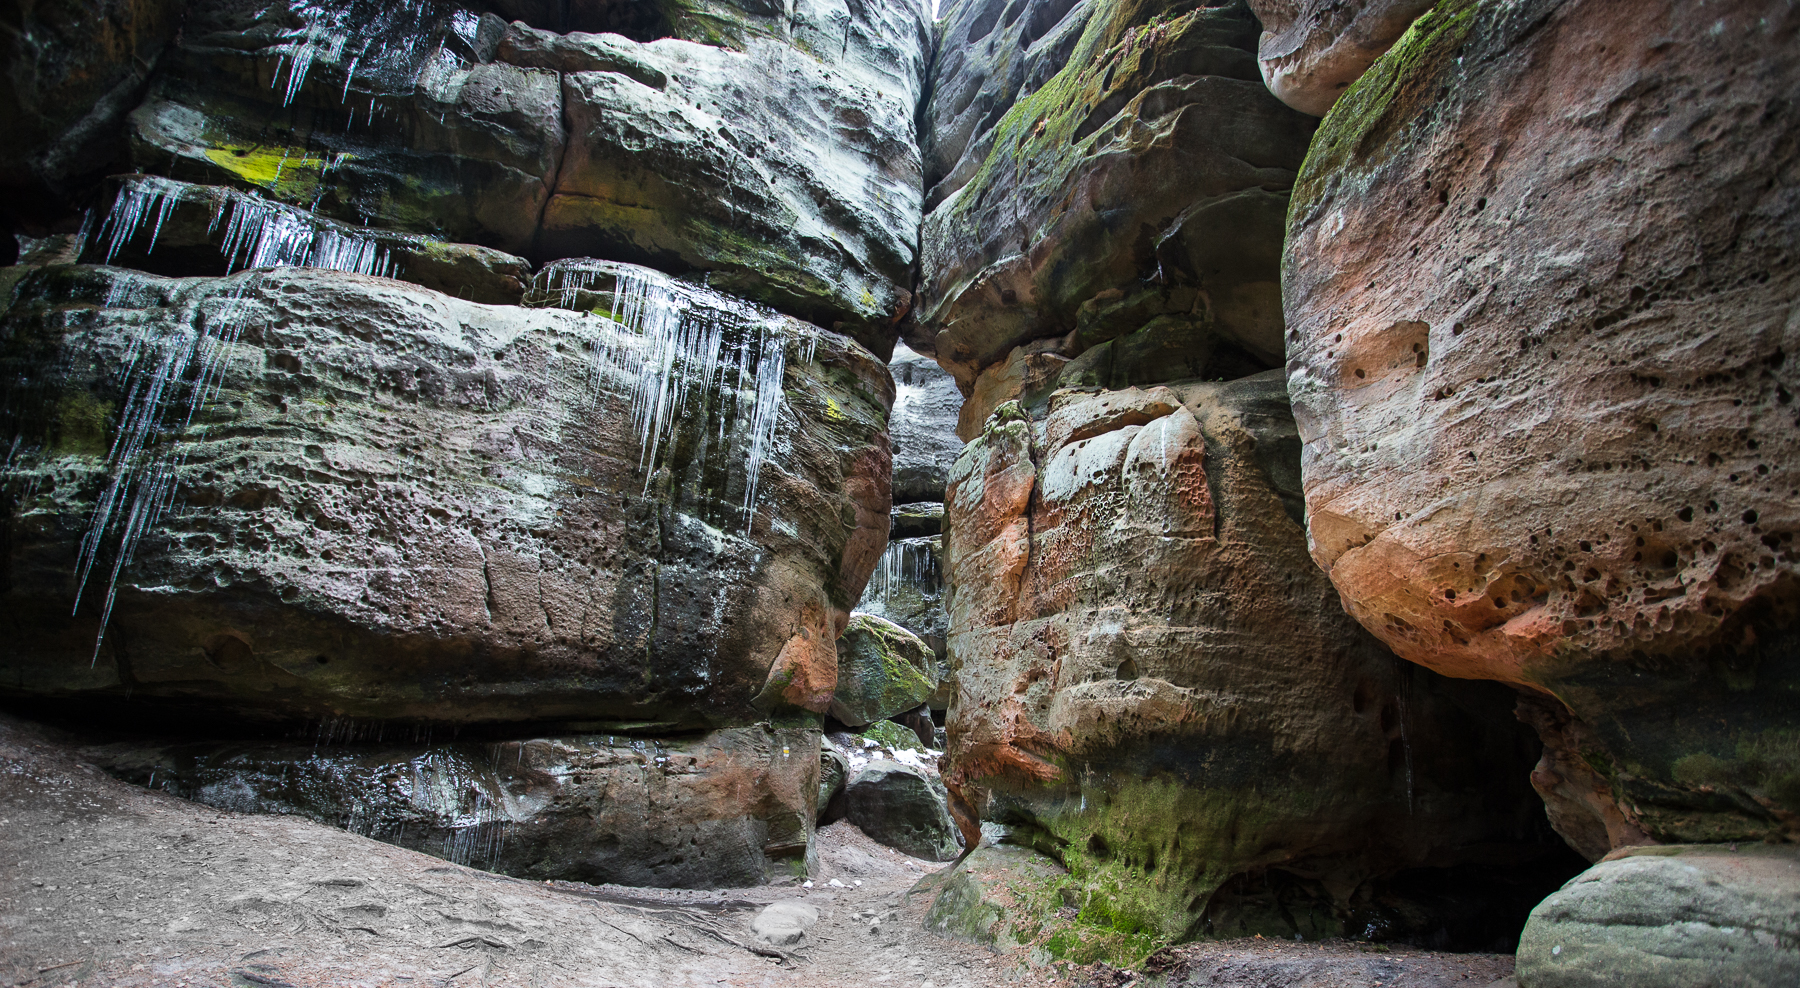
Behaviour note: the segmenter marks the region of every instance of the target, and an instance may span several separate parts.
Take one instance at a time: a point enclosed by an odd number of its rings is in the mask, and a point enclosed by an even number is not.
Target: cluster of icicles
[[[323,224],[307,212],[252,196],[223,196],[216,202],[208,230],[209,234],[226,225],[220,248],[229,272],[245,269],[289,266],[318,268],[387,277],[395,276],[398,268],[387,252],[373,240]],[[107,244],[105,259],[108,264],[150,224],[146,254],[153,253],[168,215],[190,194],[191,186],[152,176],[143,176],[122,185],[97,235]]]
[[[631,422],[638,438],[647,494],[663,454],[684,422],[705,421],[704,400],[715,395],[720,401],[717,433],[702,432],[696,458],[704,462],[710,445],[729,447],[742,424],[745,469],[742,509],[746,528],[753,519],[762,466],[773,448],[784,398],[787,331],[781,317],[716,292],[623,268],[561,261],[546,271],[543,281],[563,308],[576,308],[579,295],[610,279],[612,283],[612,319],[600,321],[601,332],[593,344],[597,383],[602,376],[629,381]],[[805,332],[798,341],[801,362],[813,361],[818,335]]]
[[[592,333],[591,397],[622,382],[629,393],[630,418],[637,435],[646,495],[663,455],[684,423],[707,420],[705,402],[716,395],[717,435],[703,429],[697,460],[704,464],[710,445],[728,455],[738,445],[744,458],[742,511],[746,530],[753,521],[762,465],[774,448],[784,397],[787,323],[773,313],[703,288],[621,267],[560,261],[543,279],[570,309],[576,295],[606,280],[612,281],[613,318],[583,319],[580,326]],[[77,611],[109,533],[118,535],[92,659],[97,664],[121,572],[130,564],[142,536],[174,506],[183,452],[158,438],[183,433],[222,386],[224,357],[242,334],[261,274],[239,280],[227,294],[200,297],[161,335],[132,334],[121,364],[126,394],[107,464],[109,475],[78,553]],[[229,269],[293,266],[391,277],[394,265],[374,242],[318,225],[304,212],[252,197],[221,200],[212,225],[227,224],[221,248]],[[148,177],[123,188],[98,232],[110,261],[149,225],[149,252],[185,186]],[[121,272],[108,293],[107,308],[129,306],[141,282]],[[805,332],[798,341],[801,361],[813,361],[818,336]]]
[[[926,594],[935,593],[941,585],[940,567],[933,538],[925,537],[893,541],[889,543],[872,576],[863,597],[862,606],[874,604],[887,605],[896,591],[905,587],[913,587]]]

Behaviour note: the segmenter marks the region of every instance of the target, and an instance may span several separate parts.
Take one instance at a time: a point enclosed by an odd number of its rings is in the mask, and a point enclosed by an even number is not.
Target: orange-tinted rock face
[[[1302,434],[1311,548],[1354,616],[1402,656],[1449,675],[1498,679],[1552,691],[1593,729],[1593,747],[1561,754],[1600,765],[1617,804],[1658,840],[1718,840],[1794,830],[1800,806],[1800,755],[1793,751],[1800,672],[1794,532],[1800,531],[1800,420],[1795,417],[1800,329],[1794,91],[1800,86],[1800,11],[1752,3],[1519,2],[1439,4],[1342,99],[1323,123],[1296,189],[1284,270],[1290,388]]]
[[[1401,868],[1482,860],[1500,845],[1521,860],[1544,850],[1531,837],[1544,820],[1525,778],[1536,748],[1509,715],[1508,692],[1490,684],[1453,684],[1400,663],[1352,623],[1307,555],[1299,522],[1297,440],[1278,371],[1243,379],[1091,393],[1058,390],[1035,420],[1016,402],[1001,406],[956,464],[945,508],[955,692],[949,710],[945,779],[966,834],[979,815],[1014,825],[1056,851],[1093,900],[1163,936],[1260,931],[1341,936],[1370,884]],[[1268,868],[1315,887],[1286,921],[1252,901]]]
[[[1342,93],[1404,33],[1413,20],[1433,6],[1434,0],[1249,0],[1264,29],[1257,50],[1264,81],[1276,96],[1296,110],[1322,117]]]

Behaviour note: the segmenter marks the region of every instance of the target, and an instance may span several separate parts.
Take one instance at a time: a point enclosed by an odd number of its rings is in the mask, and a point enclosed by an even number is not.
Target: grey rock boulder
[[[784,900],[772,903],[760,910],[750,923],[752,931],[758,938],[775,945],[782,946],[795,944],[804,939],[806,931],[816,924],[820,917],[817,908],[804,903],[790,900]]]
[[[1350,85],[1400,38],[1416,18],[1435,5],[1433,0],[1248,0],[1264,29],[1257,50],[1263,77],[1270,90],[1288,106],[1314,116],[1323,116]]]
[[[819,744],[816,730],[757,727],[721,730],[696,738],[664,739],[610,735],[559,736],[490,743],[405,743],[135,742],[86,747],[81,756],[120,778],[235,813],[296,815],[463,864],[524,878],[659,887],[741,887],[806,873],[817,862],[811,843],[817,766],[807,754]]]
[[[836,688],[828,713],[849,727],[861,727],[912,710],[925,703],[936,689],[935,657],[930,647],[916,635],[885,619],[866,613],[853,613],[837,643],[838,671]]]
[[[895,761],[879,760],[868,763],[850,783],[846,790],[848,819],[870,837],[880,843],[914,856],[937,861],[948,861],[959,853],[955,830],[946,807],[946,798],[940,783],[918,770]]]
[[[842,794],[848,781],[849,762],[845,755],[829,742],[821,739],[820,752],[820,773],[816,809],[816,818],[820,826],[842,817]],[[838,808],[835,815],[830,812],[835,802]]]
[[[1575,878],[1533,910],[1521,936],[1516,958],[1519,988],[1596,988],[1628,985],[1632,988],[1778,988],[1800,984],[1800,849],[1792,845],[1651,845],[1617,853]]]

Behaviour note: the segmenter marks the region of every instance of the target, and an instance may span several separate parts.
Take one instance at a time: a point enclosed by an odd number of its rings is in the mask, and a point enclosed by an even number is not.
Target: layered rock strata
[[[1289,388],[1301,427],[1310,545],[1353,615],[1401,656],[1451,676],[1499,679],[1546,693],[1575,716],[1539,715],[1552,748],[1537,777],[1566,834],[1591,857],[1628,843],[1775,839],[1800,837],[1800,724],[1795,532],[1800,530],[1795,413],[1800,186],[1793,181],[1798,117],[1789,96],[1800,82],[1800,13],[1758,5],[1521,1],[1438,4],[1326,116],[1295,192],[1285,266]]]
[[[773,706],[823,711],[835,682],[834,640],[879,553],[887,515],[884,410],[892,391],[882,366],[851,340],[631,267],[611,268],[608,315],[480,306],[387,280],[300,268],[248,273],[221,279],[168,279],[105,268],[48,268],[26,281],[6,318],[7,415],[18,447],[10,466],[9,604],[25,620],[0,677],[11,691],[42,695],[165,697],[271,718],[347,717],[451,722],[565,719],[727,725],[755,720]],[[750,361],[748,370],[721,362],[722,339]],[[682,328],[716,348],[682,349]]]
[[[904,0],[849,4],[810,0],[776,17],[759,4],[697,3],[680,16],[652,16],[632,34],[557,34],[444,0],[391,5],[368,0],[247,6],[235,0],[207,0],[191,5],[180,43],[166,53],[143,104],[130,114],[131,157],[140,169],[196,182],[235,186],[341,219],[475,243],[539,259],[588,254],[648,264],[673,273],[710,272],[714,286],[828,326],[841,322],[884,358],[893,323],[908,310],[921,170],[912,125],[928,41],[918,6]]]
[[[527,878],[662,887],[741,887],[804,873],[816,865],[810,841],[820,780],[817,731],[753,727],[722,730],[697,739],[646,740],[632,737],[583,735],[489,743],[300,745],[206,742],[122,743],[84,748],[81,755],[117,777],[222,809],[243,813],[299,815],[463,864]]]
[[[1313,123],[1275,100],[1261,83],[1254,53],[1258,22],[1241,2],[1213,4],[973,0],[951,7],[939,26],[943,56],[927,111],[928,211],[924,224],[918,329],[907,336],[955,375],[966,396],[980,387],[975,378],[1026,343],[1058,337],[1063,358],[1109,345],[1098,373],[1136,383],[1196,376],[1237,376],[1280,365],[1280,219]],[[965,421],[964,439],[982,423]]]

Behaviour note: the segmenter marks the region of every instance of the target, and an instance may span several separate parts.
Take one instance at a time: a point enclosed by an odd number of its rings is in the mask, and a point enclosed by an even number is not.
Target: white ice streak
[[[113,444],[107,456],[107,478],[78,552],[76,593],[72,613],[78,612],[86,587],[99,560],[102,543],[115,535],[114,558],[107,583],[91,665],[96,664],[115,599],[119,574],[128,566],[143,535],[172,507],[177,492],[176,475],[184,460],[180,450],[159,446],[161,437],[185,432],[197,411],[213,398],[222,384],[225,354],[241,335],[250,309],[242,294],[258,280],[254,277],[240,282],[228,295],[207,297],[164,323],[162,332],[132,332],[120,361],[125,390]]]
[[[291,10],[304,24],[279,43],[277,67],[271,78],[271,88],[283,88],[283,106],[291,105],[298,96],[314,63],[339,63],[353,42],[358,46],[349,60],[340,102],[346,100],[358,65],[371,63],[378,69],[402,65],[415,58],[426,42],[437,47],[440,40],[432,29],[441,9],[432,3],[409,0],[364,3],[339,1],[325,4],[306,2],[289,5]],[[461,18],[452,26],[461,34],[465,33]]]
[[[717,395],[719,426],[716,437],[702,434],[699,455],[703,463],[708,441],[742,448],[744,489],[741,506],[747,530],[754,516],[762,466],[774,450],[785,399],[788,324],[775,314],[709,290],[623,270],[593,269],[565,263],[552,271],[550,285],[563,308],[577,308],[578,296],[606,278],[613,280],[612,319],[600,320],[600,337],[594,344],[596,377],[629,381],[631,425],[637,437],[646,492],[683,422],[706,415],[705,399]],[[818,334],[801,331],[796,354],[803,363],[813,361]]]
[[[888,605],[895,591],[904,587],[915,587],[928,594],[936,592],[941,583],[940,568],[933,539],[928,537],[890,541],[878,563],[859,606],[865,608],[872,604]]]
[[[289,266],[318,268],[393,278],[398,268],[386,249],[372,240],[323,223],[307,212],[252,196],[232,196],[216,205],[210,229],[227,224],[220,249],[230,273],[239,269]],[[163,225],[172,210],[194,187],[153,176],[142,176],[122,185],[100,231],[108,246],[104,261],[109,264],[136,237],[148,217],[156,217],[144,253],[153,254]]]

